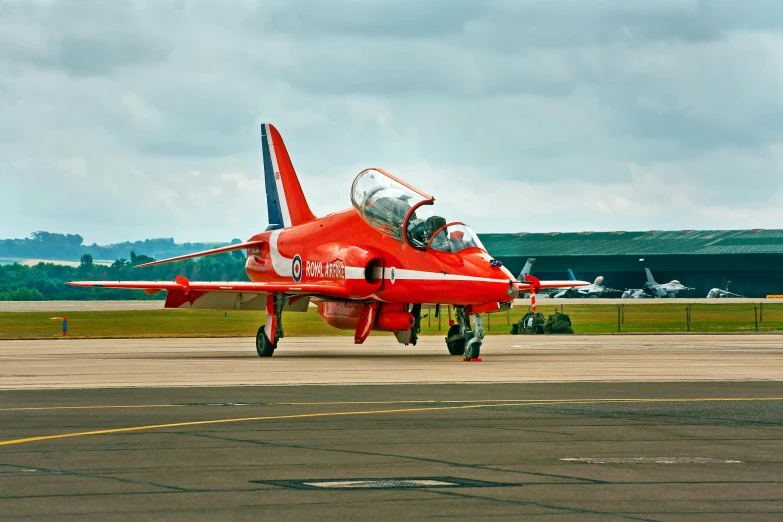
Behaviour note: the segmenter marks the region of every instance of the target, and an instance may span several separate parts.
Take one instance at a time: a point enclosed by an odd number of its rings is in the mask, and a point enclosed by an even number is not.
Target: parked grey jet
[[[647,281],[642,290],[649,295],[656,298],[676,297],[680,291],[694,290],[694,288],[690,288],[683,285],[677,280],[670,281],[672,282],[660,284],[655,281],[651,272],[648,268],[644,268],[647,276]]]
[[[647,293],[646,293],[644,289],[626,289],[623,293],[621,297],[624,298],[632,298],[639,299],[648,298],[652,298],[653,296]]]
[[[739,294],[733,293],[728,290],[729,285],[731,282],[730,280],[727,284],[725,291],[724,289],[714,288],[709,291],[706,297],[709,298],[740,298],[745,297]]]
[[[586,281],[576,280],[569,268],[569,280],[547,280],[547,285],[550,288],[542,289],[539,293],[540,296],[545,297],[550,296],[555,293],[567,289],[572,288],[574,284],[580,284],[579,287],[586,286],[590,286],[590,283]],[[536,260],[535,258],[528,258],[518,279],[524,282],[526,275],[531,275],[532,267]],[[520,294],[519,297],[529,297],[529,294]],[[561,283],[564,286],[556,286]]]
[[[618,293],[622,291],[603,286],[604,276],[598,276],[592,284],[565,289],[555,295],[554,298],[596,298],[604,296],[610,293]],[[569,279],[576,280],[572,272],[569,268]]]

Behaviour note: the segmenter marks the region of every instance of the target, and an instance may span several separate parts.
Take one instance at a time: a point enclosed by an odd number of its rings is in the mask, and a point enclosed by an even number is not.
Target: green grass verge
[[[263,313],[231,311],[225,317],[222,310],[153,310],[146,311],[68,312],[68,336],[82,338],[200,337],[253,337],[257,329],[265,320]],[[653,304],[627,304],[621,308],[621,333],[679,333],[688,331],[686,320],[686,304],[657,303]],[[732,333],[755,332],[754,304],[693,304],[691,308],[690,333]],[[21,312],[17,313],[0,313],[0,339],[44,338],[61,336],[62,321],[59,314],[50,312]],[[618,305],[577,304],[564,306],[565,313],[569,314],[577,334],[617,334]],[[351,336],[353,332],[333,329],[322,320],[315,310],[304,313],[284,313],[284,324],[287,337],[340,335]],[[510,324],[519,321],[526,311],[526,307],[517,307],[508,312],[499,312],[483,319],[489,335],[509,334]],[[758,328],[760,332],[783,331],[783,303],[764,305]],[[439,329],[438,320],[431,311],[422,320],[422,335],[444,335],[448,327],[448,309],[443,306]],[[538,307],[546,317],[560,306],[545,304]],[[391,335],[382,331],[372,335]]]

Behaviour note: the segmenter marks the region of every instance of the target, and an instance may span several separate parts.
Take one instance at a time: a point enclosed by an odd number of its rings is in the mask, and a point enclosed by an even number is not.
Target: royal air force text
[[[341,263],[327,263],[316,261],[307,261],[305,275],[308,278],[345,279],[345,266]]]

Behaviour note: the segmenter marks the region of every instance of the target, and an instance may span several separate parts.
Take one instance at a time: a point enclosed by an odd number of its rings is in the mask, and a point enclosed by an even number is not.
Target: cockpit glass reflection
[[[464,224],[456,223],[448,226],[440,230],[432,239],[429,245],[429,248],[436,251],[456,253],[469,248],[477,248],[486,250],[476,234],[470,227]]]

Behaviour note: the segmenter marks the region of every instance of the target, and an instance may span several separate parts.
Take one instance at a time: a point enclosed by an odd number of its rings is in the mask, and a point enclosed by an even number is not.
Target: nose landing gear
[[[473,359],[478,359],[480,354],[480,350],[485,334],[483,327],[483,322],[481,316],[477,314],[473,314],[472,319],[474,328],[473,337],[467,342],[465,350],[465,359],[469,361]]]
[[[463,355],[466,360],[478,359],[480,354],[480,349],[485,335],[481,316],[477,314],[472,315],[473,330],[471,330],[470,322],[467,315],[465,306],[455,306],[455,315],[456,323],[449,328],[446,339],[447,347],[451,355]]]

